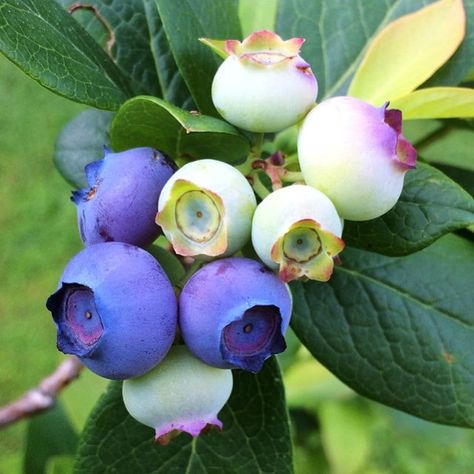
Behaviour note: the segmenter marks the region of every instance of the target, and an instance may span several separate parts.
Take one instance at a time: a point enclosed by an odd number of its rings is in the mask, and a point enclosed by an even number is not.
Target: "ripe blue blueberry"
[[[175,337],[177,321],[177,302],[172,285],[159,264],[150,254],[140,248],[124,243],[110,242],[88,246],[71,259],[60,278],[57,291],[48,298],[46,306],[51,312],[57,327],[57,346],[60,351],[78,356],[86,366],[99,375],[112,379],[125,379],[143,374],[161,361],[171,346]]]
[[[137,148],[118,153],[106,153],[104,159],[88,164],[85,169],[89,187],[73,192],[72,199],[77,206],[78,224],[81,238],[86,246],[100,242],[115,241],[124,242],[143,247],[152,243],[160,233],[160,227],[155,223],[156,207],[161,190],[176,169],[173,163],[160,153],[152,148]]]
[[[214,261],[204,266],[189,279],[182,291],[179,300],[179,325],[183,339],[193,354],[209,365],[220,368],[239,368],[253,372],[258,372],[267,358],[274,354],[284,351],[286,347],[284,336],[288,326],[292,308],[292,299],[288,286],[284,283],[269,269],[258,262],[250,259],[233,257]]]

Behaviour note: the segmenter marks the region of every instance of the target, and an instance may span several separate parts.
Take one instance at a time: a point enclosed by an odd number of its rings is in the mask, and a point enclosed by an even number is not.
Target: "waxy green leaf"
[[[108,55],[76,21],[53,0],[5,0],[0,5],[0,51],[38,82],[52,91],[69,99],[103,109],[114,110],[132,94],[127,81]]]
[[[211,50],[199,42],[199,38],[226,39],[241,39],[241,34],[237,0],[229,0],[217,2],[213,0],[182,0],[178,2],[174,0],[156,0],[160,17],[175,60],[181,74],[200,112],[206,114],[217,116],[218,115],[211,98],[211,84],[216,71],[221,61]]]
[[[185,109],[190,110],[196,108],[189,91],[179,70],[175,60],[171,52],[169,43],[165,33],[155,0],[145,0],[144,3],[150,36],[150,46],[154,59],[161,90],[161,97],[165,100]]]
[[[250,146],[248,140],[233,127],[226,122],[213,117],[187,112],[160,99],[152,97],[142,96],[131,99],[121,107],[112,123],[111,132],[111,140],[113,151],[119,151],[140,146],[149,146],[157,149],[169,155],[174,159],[181,157],[188,159],[196,159],[209,158],[227,162],[231,164],[237,164],[244,161],[249,152]]]
[[[156,71],[154,57],[150,45],[152,34],[148,21],[147,6],[150,5],[156,10],[153,0],[129,0],[125,2],[121,0],[89,0],[81,3],[74,0],[57,0],[99,43],[107,52],[121,71],[129,80],[134,95],[147,94],[161,96],[160,85]]]
[[[365,251],[347,248],[342,257],[343,265],[337,266],[329,283],[312,282],[291,284],[294,297],[293,329],[313,355],[339,378],[361,394],[382,403],[434,422],[474,428],[474,351],[474,316],[472,302],[474,249],[472,243],[462,238],[449,235],[422,251],[403,258],[386,257]]]
[[[76,459],[75,474],[101,474],[105,472],[123,473],[142,472],[149,474],[192,473],[201,474],[215,472],[230,474],[258,474],[265,472],[280,474],[292,474],[292,452],[287,414],[281,377],[275,359],[267,361],[259,375],[234,370],[234,387],[229,401],[219,415],[223,425],[223,432],[214,431],[193,439],[183,433],[164,447],[153,443],[154,433],[152,429],[140,424],[128,415],[122,401],[121,383],[113,382],[92,413],[81,439]]]
[[[467,227],[474,224],[474,199],[457,184],[440,171],[426,164],[418,163],[417,169],[407,172],[401,197],[394,208],[379,218],[363,222],[356,222],[346,221],[344,227],[343,238],[346,243],[353,246],[392,256],[405,255],[415,252],[429,245],[444,234]],[[345,253],[341,256],[343,260]]]
[[[104,111],[92,110],[86,110],[79,114],[65,125],[58,136],[56,141],[54,155],[54,161],[57,168],[63,177],[76,188],[87,187],[87,182],[84,170],[85,166],[90,162],[99,160],[104,157],[104,146],[109,146],[108,130],[114,113]]]

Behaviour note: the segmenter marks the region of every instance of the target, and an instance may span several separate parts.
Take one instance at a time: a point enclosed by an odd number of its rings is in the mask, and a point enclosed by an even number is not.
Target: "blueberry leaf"
[[[350,82],[369,44],[377,33],[391,21],[403,15],[414,11],[431,2],[427,0],[380,0],[372,3],[362,0],[316,0],[308,3],[303,0],[288,0],[279,3],[276,26],[277,32],[285,38],[296,37],[304,37],[306,41],[302,48],[302,57],[310,63],[318,81],[319,88],[318,101],[331,96],[344,95],[347,91]]]
[[[102,159],[104,156],[104,146],[109,146],[108,130],[114,113],[90,109],[82,112],[75,117],[66,124],[61,131],[56,140],[54,155],[54,161],[57,168],[63,177],[76,188],[82,188],[87,187],[87,183],[84,168],[88,163]]]
[[[45,87],[56,93],[72,100],[103,109],[114,110],[132,94],[127,81],[108,55],[76,21],[53,0],[5,0],[0,6],[0,51],[25,72]]]
[[[152,34],[148,21],[147,4],[154,6],[153,0],[129,0],[125,2],[121,0],[96,0],[80,2],[73,0],[57,0],[96,40],[109,54],[122,73],[128,78],[134,95],[145,94],[161,96],[160,84],[155,66],[155,61],[150,45]]]
[[[401,197],[393,209],[379,218],[363,222],[354,222],[346,221],[343,236],[346,243],[353,246],[391,256],[398,256],[413,253],[429,245],[444,234],[467,227],[474,224],[474,199],[456,183],[440,171],[426,164],[418,163],[416,170],[409,171],[405,177],[405,183]]]
[[[343,254],[343,266],[337,266],[329,283],[301,282],[293,283],[294,307],[292,326],[296,334],[316,358],[344,382],[361,394],[382,403],[434,422],[474,428],[474,355],[472,348],[474,341],[474,315],[472,305],[474,247],[471,242],[450,234],[424,250],[406,257],[388,257],[348,247]]]
[[[217,115],[216,111],[211,99],[211,86],[213,78],[221,59],[207,47],[199,42],[199,38],[203,37],[215,39],[241,39],[240,23],[238,15],[238,2],[234,0],[227,0],[223,2],[217,2],[213,0],[182,0],[178,3],[174,0],[156,0],[160,17],[175,60],[181,74],[200,112],[204,114]]]
[[[58,455],[73,455],[76,449],[78,441],[78,436],[71,423],[61,403],[57,403],[54,408],[39,415],[33,418],[29,421],[26,435],[26,447],[23,462],[23,472],[26,474],[43,474],[47,469],[46,467],[49,460]]]
[[[157,6],[154,0],[146,0],[144,3],[150,36],[150,44],[161,89],[161,97],[165,100],[177,106],[190,110],[196,108],[189,91],[179,70],[175,60],[171,52],[169,43],[164,30],[161,19],[158,12]]]
[[[275,359],[268,361],[258,375],[238,371],[234,371],[234,387],[230,400],[219,415],[225,427],[222,432],[213,431],[194,439],[182,433],[165,447],[153,443],[154,433],[152,429],[140,424],[128,415],[122,402],[121,383],[113,382],[92,413],[83,433],[76,458],[75,474],[84,474],[145,472],[149,474],[190,473],[208,473],[215,472],[255,474],[266,472],[278,474],[292,473],[291,447],[288,420],[281,378]]]
[[[111,130],[111,140],[113,151],[119,151],[139,146],[149,146],[157,149],[175,159],[181,157],[194,159],[201,158],[209,158],[223,161],[234,164],[244,161],[249,151],[249,141],[228,123],[213,117],[187,112],[160,99],[146,96],[139,96],[128,101],[121,107],[112,123]]]

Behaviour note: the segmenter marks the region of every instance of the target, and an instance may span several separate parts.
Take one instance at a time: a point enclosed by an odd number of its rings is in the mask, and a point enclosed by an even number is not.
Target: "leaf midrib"
[[[399,299],[407,299],[415,304],[424,308],[429,313],[433,311],[465,327],[470,330],[474,330],[474,325],[470,325],[466,322],[458,318],[458,316],[445,310],[442,310],[431,305],[427,302],[423,300],[418,296],[410,293],[394,285],[368,275],[346,267],[338,267],[336,271],[348,274],[356,278],[366,280],[372,284],[383,288],[396,294]]]

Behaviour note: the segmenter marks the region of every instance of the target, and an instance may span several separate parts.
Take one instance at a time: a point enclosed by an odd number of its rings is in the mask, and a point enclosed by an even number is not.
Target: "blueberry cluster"
[[[284,337],[292,311],[292,297],[286,282],[303,277],[326,282],[332,274],[335,259],[345,246],[342,240],[343,218],[357,220],[371,219],[385,213],[398,199],[406,170],[413,166],[417,154],[401,134],[401,114],[385,106],[375,107],[349,97],[332,98],[316,106],[317,82],[309,65],[298,55],[303,39],[283,40],[272,32],[259,31],[242,42],[230,40],[225,43],[228,56],[216,73],[212,91],[214,103],[224,118],[240,128],[259,133],[274,132],[290,126],[304,118],[298,137],[298,157],[304,182],[274,190],[258,204],[251,184],[239,170],[221,161],[206,159],[194,160],[177,169],[173,162],[157,150],[141,147],[114,154],[107,150],[104,158],[85,167],[88,186],[72,194],[77,210],[79,232],[85,247],[66,266],[56,290],[46,302],[57,328],[57,346],[62,352],[76,355],[89,369],[106,378],[123,380],[123,400],[132,417],[156,429],[156,439],[164,444],[179,430],[195,436],[210,425],[222,427],[217,415],[232,391],[232,368],[258,372],[267,358],[286,349]],[[145,250],[163,232],[173,252],[185,262],[192,261],[184,284],[174,288],[159,262]],[[259,260],[245,257],[243,249],[251,241]],[[248,160],[260,160],[252,153]]]

